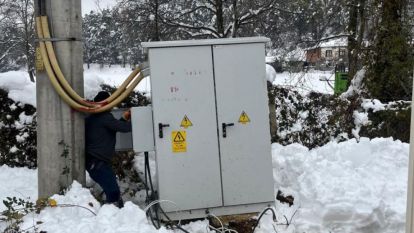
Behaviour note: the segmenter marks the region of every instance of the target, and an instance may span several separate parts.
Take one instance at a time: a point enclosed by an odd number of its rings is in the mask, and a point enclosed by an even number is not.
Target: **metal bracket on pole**
[[[44,38],[42,39],[37,39],[34,41],[39,42],[52,42],[69,41],[77,41],[81,42],[83,41],[82,39],[74,38]]]

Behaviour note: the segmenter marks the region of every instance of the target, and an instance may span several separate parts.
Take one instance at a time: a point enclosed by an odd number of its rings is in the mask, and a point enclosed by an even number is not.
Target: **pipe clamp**
[[[78,38],[74,38],[74,37],[72,38],[45,38],[39,39],[39,38],[34,41],[39,42],[51,42],[68,41],[78,41],[83,42],[83,40]]]

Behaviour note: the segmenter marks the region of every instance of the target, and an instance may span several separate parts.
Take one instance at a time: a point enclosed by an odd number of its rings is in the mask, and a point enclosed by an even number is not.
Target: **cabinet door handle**
[[[159,128],[159,138],[163,138],[163,129],[164,127],[168,127],[171,125],[167,124],[164,124],[160,123],[158,124]]]
[[[227,127],[232,126],[234,126],[234,123],[222,123],[222,126],[223,138],[226,138],[227,136]]]

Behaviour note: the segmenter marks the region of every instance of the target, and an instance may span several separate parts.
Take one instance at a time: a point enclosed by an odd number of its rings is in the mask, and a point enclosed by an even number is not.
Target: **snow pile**
[[[70,189],[65,196],[57,195],[51,197],[57,201],[58,208],[48,208],[37,215],[29,215],[25,217],[26,222],[22,225],[22,229],[30,228],[34,222],[42,222],[48,224],[41,224],[38,226],[40,230],[48,232],[57,232],[61,233],[68,232],[80,232],[84,233],[95,232],[167,232],[165,229],[158,231],[147,221],[144,211],[130,202],[125,203],[125,208],[119,209],[113,205],[105,205],[101,207],[88,190],[83,188],[75,181]],[[84,207],[59,207],[65,204],[75,204]],[[92,213],[96,213],[96,216]]]
[[[120,209],[112,205],[105,205],[101,206],[94,198],[91,194],[88,189],[83,188],[79,183],[74,182],[71,188],[64,196],[60,195],[54,195],[51,198],[57,201],[58,206],[53,208],[49,207],[37,214],[30,214],[25,217],[21,229],[26,229],[33,227],[34,223],[42,223],[36,226],[41,231],[55,233],[70,233],[74,232],[91,233],[99,233],[106,232],[110,233],[119,232],[143,232],[147,233],[156,232],[160,233],[167,232],[174,232],[163,228],[157,231],[147,219],[145,212],[136,205],[131,202],[126,202],[124,208]],[[206,233],[207,221],[197,221],[184,227],[194,233]],[[67,206],[68,204],[73,206]]]
[[[371,123],[369,119],[368,114],[367,112],[362,112],[354,111],[353,115],[355,127],[356,128],[352,129],[352,133],[355,138],[358,139],[360,138],[359,133],[361,129],[362,126],[365,126]]]
[[[348,90],[340,95],[341,98],[348,98],[356,94],[360,94],[362,89],[362,82],[364,78],[366,73],[366,69],[364,68],[363,68],[357,72],[353,78],[349,87],[348,86]]]
[[[268,81],[272,83],[273,83],[276,78],[276,72],[274,68],[270,65],[266,64],[266,77],[267,81]]]
[[[297,144],[293,144],[285,147],[278,144],[273,144],[273,156],[274,174],[277,192],[278,188],[286,194],[293,194],[295,198],[295,204],[292,208],[299,210],[294,219],[294,224],[297,232],[316,233],[335,232],[348,233],[375,233],[404,232],[406,204],[408,168],[408,158],[409,144],[394,141],[390,138],[379,138],[371,140],[362,137],[358,144],[355,139],[340,143],[332,142],[320,148],[309,151],[306,147]],[[286,209],[283,205],[278,205],[277,209]],[[289,212],[286,217],[291,217],[293,212]]]
[[[31,82],[28,73],[24,71],[11,71],[4,73],[0,73],[0,87],[7,90],[9,92],[8,97],[16,102],[20,102],[24,104],[29,104],[35,107],[36,103],[36,87],[35,83]]]
[[[24,168],[11,168],[4,165],[0,167],[0,211],[4,211],[6,208],[1,200],[6,200],[6,197],[16,197],[24,199],[28,199],[33,202],[37,200],[37,171],[32,169]]]

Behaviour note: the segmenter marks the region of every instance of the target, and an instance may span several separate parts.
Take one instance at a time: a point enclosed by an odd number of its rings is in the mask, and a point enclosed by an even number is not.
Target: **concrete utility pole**
[[[409,162],[408,187],[407,209],[406,214],[406,233],[414,233],[414,225],[413,227],[414,219],[414,189],[413,191],[414,183],[414,82],[413,85],[413,89],[412,93],[413,93],[412,97],[411,110],[410,134],[410,143]],[[414,79],[414,66],[413,68],[413,81]]]
[[[82,114],[74,111],[66,104],[62,101],[52,86],[46,73],[43,71],[37,73],[37,133],[38,177],[38,186],[39,198],[46,197],[58,193],[63,189],[66,188],[75,180],[83,184],[85,183],[84,153],[84,118]],[[59,63],[65,77],[75,90],[81,95],[83,95],[83,48],[81,39],[82,35],[82,27],[81,0],[44,0],[46,7],[46,11],[49,21],[52,37],[60,39],[59,41],[53,42]],[[39,12],[39,0],[35,0],[36,12]],[[64,38],[76,38],[76,41],[65,41]]]

